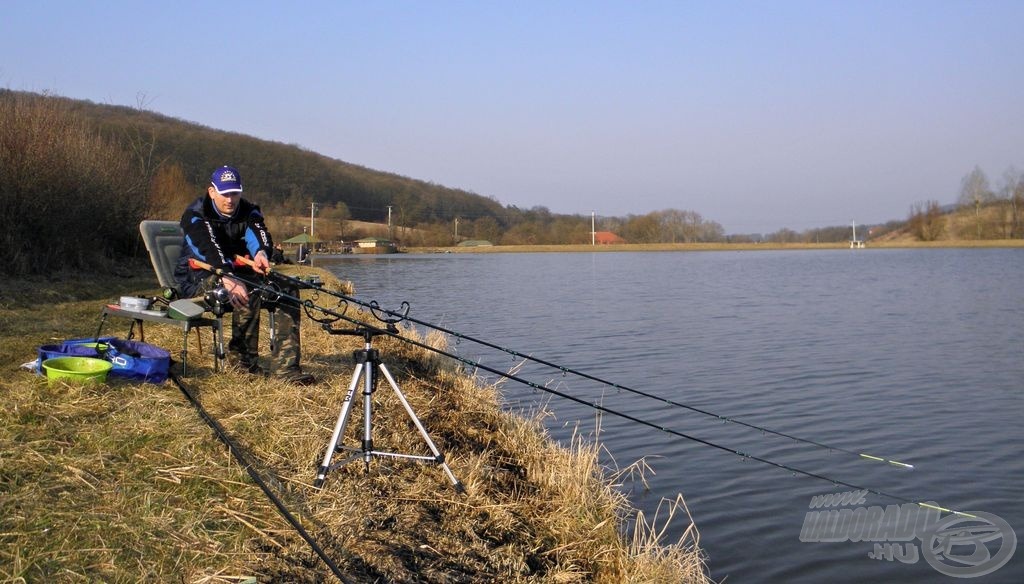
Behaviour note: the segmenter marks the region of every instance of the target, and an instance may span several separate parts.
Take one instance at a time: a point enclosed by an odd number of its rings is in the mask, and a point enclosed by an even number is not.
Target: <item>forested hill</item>
[[[130,142],[152,167],[158,164],[179,164],[186,181],[200,188],[207,183],[210,171],[223,164],[231,164],[243,170],[247,195],[266,204],[300,208],[315,200],[318,205],[346,204],[353,220],[386,221],[390,204],[395,220],[405,224],[449,222],[456,217],[469,218],[493,217],[499,224],[505,224],[506,210],[495,200],[476,194],[390,173],[378,171],[330,158],[294,145],[280,143],[208,127],[145,110],[121,106],[97,104],[90,101],[53,98],[66,101],[71,110],[94,123],[103,132]]]
[[[617,218],[557,214],[542,206],[523,209],[481,195],[333,159],[301,147],[212,128],[138,108],[98,104],[89,101],[0,89],[0,194],[12,218],[23,205],[37,221],[31,225],[15,219],[7,221],[8,248],[20,245],[19,233],[50,232],[67,238],[70,218],[43,217],[33,206],[36,201],[78,193],[78,200],[91,200],[104,211],[76,211],[78,220],[90,219],[89,233],[95,233],[99,224],[132,225],[142,218],[174,219],[207,183],[212,169],[227,163],[242,169],[248,198],[258,202],[283,232],[298,232],[314,201],[326,239],[351,239],[364,236],[345,222],[351,220],[393,224],[392,236],[402,246],[436,246],[456,244],[467,239],[490,241],[499,245],[592,243],[599,234],[630,243],[797,242],[819,243],[844,242],[851,236],[849,225],[821,227],[799,233],[785,228],[771,234],[727,234],[721,225],[693,210],[665,209]],[[950,237],[975,238],[1022,237],[1021,188],[1012,189],[1012,196],[995,197],[981,175],[976,195],[951,213],[914,213],[927,228],[914,236],[920,239]],[[873,238],[907,228],[905,219],[882,225],[856,225]],[[138,235],[129,231],[105,234],[112,250],[130,248]],[[38,253],[21,262],[25,270],[40,263]],[[935,212],[939,204],[929,201],[927,208]]]
[[[390,220],[391,236],[402,246],[447,246],[467,240],[485,240],[500,245],[593,243],[597,233],[609,233],[629,243],[682,243],[723,241],[723,227],[693,212],[668,209],[620,218],[554,214],[544,206],[522,209],[476,194],[346,163],[302,148],[202,126],[138,108],[104,105],[62,97],[0,89],[0,201],[6,213],[0,213],[0,243],[10,250],[27,241],[48,241],[46,249],[25,250],[7,264],[16,273],[40,273],[60,264],[91,265],[85,256],[112,258],[139,253],[137,223],[143,219],[178,219],[182,210],[208,183],[210,171],[223,164],[238,166],[245,176],[247,197],[259,203],[281,233],[296,233],[315,208],[320,228],[316,234],[328,241],[364,237],[349,219],[381,223]],[[101,240],[103,245],[79,246],[76,239]],[[51,204],[40,209],[39,200]]]

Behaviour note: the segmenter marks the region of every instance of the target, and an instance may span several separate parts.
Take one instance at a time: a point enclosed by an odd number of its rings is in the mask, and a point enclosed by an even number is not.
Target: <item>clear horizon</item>
[[[904,219],[918,201],[956,202],[962,178],[978,165],[997,190],[1007,169],[1024,167],[1024,44],[1019,41],[1024,2],[693,2],[359,3],[183,2],[167,5],[115,2],[95,4],[45,1],[7,4],[0,28],[0,86],[116,105],[138,106],[186,121],[303,147],[354,164],[470,191],[522,209],[542,205],[557,213],[623,217],[671,208],[695,211],[733,233],[763,233]]]

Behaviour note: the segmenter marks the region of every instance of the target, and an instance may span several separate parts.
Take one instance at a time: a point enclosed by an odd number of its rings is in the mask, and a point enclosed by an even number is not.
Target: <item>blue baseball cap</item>
[[[211,182],[217,193],[223,195],[229,193],[236,192],[240,193],[243,191],[240,173],[234,167],[226,166],[222,166],[215,170],[211,176]]]

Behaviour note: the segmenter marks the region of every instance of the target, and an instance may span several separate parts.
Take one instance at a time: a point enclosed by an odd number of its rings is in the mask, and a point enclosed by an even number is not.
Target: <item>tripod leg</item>
[[[366,470],[369,471],[369,466],[373,451],[372,428],[372,394],[374,390],[375,381],[374,376],[374,369],[371,361],[365,364],[364,388],[363,395],[364,418],[363,423],[364,428],[362,444],[363,458]]]
[[[221,318],[217,318],[214,325],[211,328],[213,332],[214,340],[214,371],[219,372],[221,363],[225,357],[223,338],[223,330]]]
[[[378,367],[394,391],[419,432],[434,456],[434,460],[442,467],[445,473],[456,489],[460,493],[465,491],[464,487],[461,482],[457,479],[445,461],[445,457],[438,449],[426,431],[402,392],[386,367],[383,363],[378,363]]]
[[[345,395],[344,402],[331,438],[313,484],[314,488],[320,488],[324,482],[327,474],[330,469],[331,460],[343,435],[351,411],[352,403],[355,393],[355,389],[357,385],[364,367],[364,363],[358,363],[355,368],[352,380]]]
[[[268,310],[269,322],[269,338],[269,348],[272,353],[275,349],[276,343],[277,342],[276,335],[276,311],[277,310],[273,309]]]

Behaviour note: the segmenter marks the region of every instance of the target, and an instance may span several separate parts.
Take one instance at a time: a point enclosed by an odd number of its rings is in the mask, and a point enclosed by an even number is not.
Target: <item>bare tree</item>
[[[327,240],[340,239],[345,233],[347,223],[351,217],[350,211],[345,203],[340,201],[332,204],[326,204],[320,211],[319,215],[320,223],[324,227],[317,227],[318,232],[321,233],[321,238]]]
[[[702,240],[702,229],[704,221],[701,215],[694,211],[677,211],[677,222],[682,238],[683,242],[688,243],[696,242]]]
[[[945,226],[944,218],[938,201],[931,200],[927,202],[917,202],[912,205],[908,223],[911,233],[921,241],[936,241],[941,235]]]
[[[789,228],[783,228],[765,237],[767,241],[777,243],[795,243],[800,241],[800,235],[795,231]]]
[[[498,240],[501,230],[497,220],[489,216],[481,217],[475,220],[472,225],[473,238],[494,242]]]
[[[629,241],[635,243],[655,243],[661,241],[662,229],[660,213],[653,212],[642,216],[629,216],[626,223],[623,228],[622,236]]]
[[[1024,174],[1013,166],[1012,166],[1003,173],[1003,186],[1000,192],[1009,207],[1009,229],[1008,238],[1017,238],[1024,237],[1024,232],[1022,232],[1021,212],[1024,205]]]
[[[961,188],[961,192],[959,202],[962,207],[973,207],[975,215],[975,220],[978,240],[982,238],[982,228],[981,209],[983,205],[993,199],[993,195],[990,189],[987,177],[978,165],[962,179]]]
[[[197,197],[201,190],[187,181],[182,166],[176,162],[166,162],[158,167],[151,181],[149,189],[148,208],[146,214],[148,218],[175,220],[179,219],[184,208]]]

